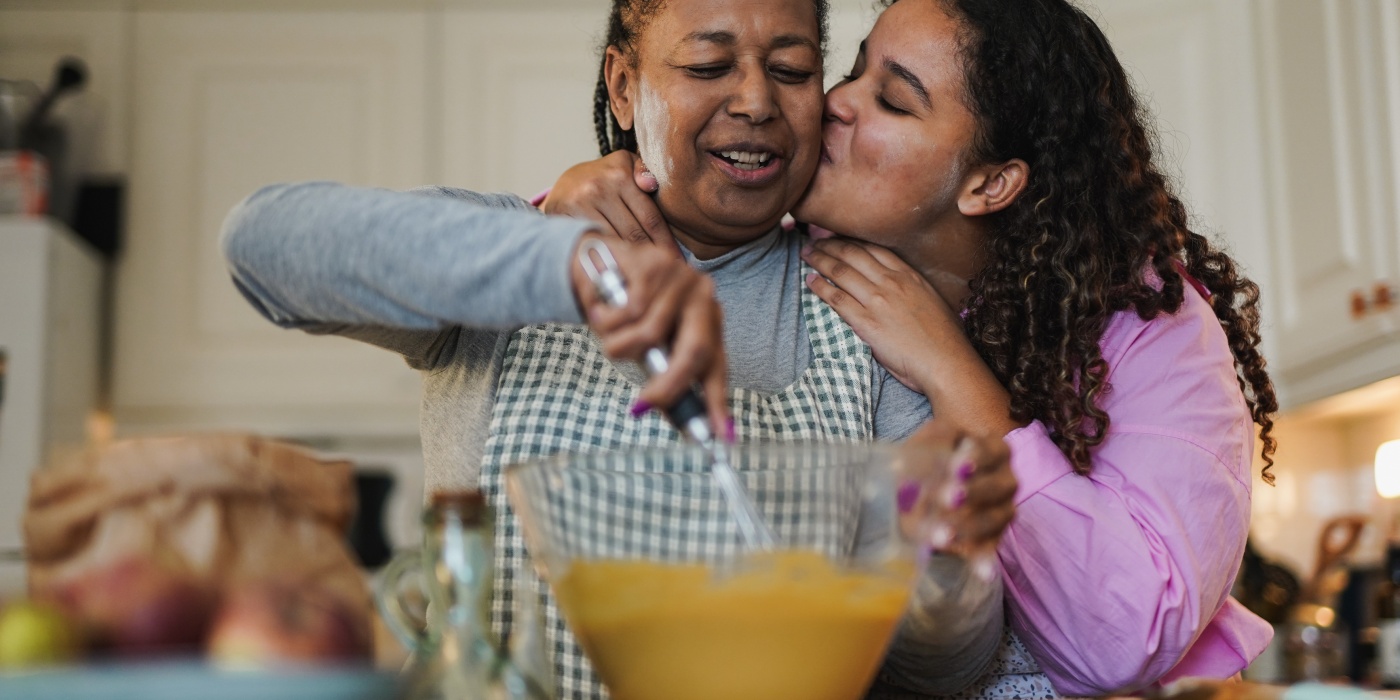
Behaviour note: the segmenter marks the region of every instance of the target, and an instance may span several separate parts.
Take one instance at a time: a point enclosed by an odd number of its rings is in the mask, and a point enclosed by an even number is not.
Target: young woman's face
[[[957,214],[957,201],[971,168],[967,155],[975,134],[976,120],[964,101],[964,79],[958,55],[957,25],[936,0],[900,0],[883,13],[862,46],[851,74],[827,94],[821,161],[809,190],[793,212],[797,218],[846,235],[886,245],[896,250],[911,250],[916,239],[934,229],[943,218]]]
[[[658,203],[672,225],[714,243],[743,242],[771,229],[794,204],[809,183],[820,153],[822,112],[822,60],[813,0],[672,0],[644,25],[635,68],[629,66],[622,104],[615,89],[613,107],[623,127],[634,125],[642,159],[659,180]]]

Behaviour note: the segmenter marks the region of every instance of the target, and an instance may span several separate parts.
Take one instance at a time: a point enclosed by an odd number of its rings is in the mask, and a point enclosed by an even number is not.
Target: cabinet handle
[[[1374,287],[1372,305],[1375,310],[1382,311],[1388,310],[1394,307],[1396,303],[1396,291],[1388,282],[1377,282]]]
[[[1359,319],[1366,314],[1368,306],[1368,300],[1361,290],[1355,290],[1351,293],[1350,300],[1350,312],[1353,319]]]

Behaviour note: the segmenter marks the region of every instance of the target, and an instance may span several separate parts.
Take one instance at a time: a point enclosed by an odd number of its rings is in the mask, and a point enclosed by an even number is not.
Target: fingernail
[[[897,505],[899,512],[904,513],[908,512],[913,509],[921,489],[921,485],[917,482],[911,481],[900,486],[897,492]]]
[[[954,533],[953,529],[950,525],[943,523],[934,526],[930,534],[929,541],[931,547],[935,550],[942,550],[951,544],[954,538]]]
[[[943,492],[943,502],[946,507],[951,508],[958,508],[966,502],[967,493],[966,489],[961,486],[949,486]]]
[[[995,577],[997,573],[997,568],[995,559],[990,555],[977,555],[971,563],[973,573],[976,578],[984,582],[991,582]]]
[[[810,243],[806,243],[808,244],[804,244],[800,251],[803,256],[807,255],[811,253],[813,249],[813,245]]]
[[[630,409],[630,415],[634,418],[639,418],[654,408],[649,402],[643,400],[639,400],[634,403]]]
[[[816,272],[807,274],[805,278],[807,284],[811,285],[818,276]]]
[[[733,417],[729,417],[726,421],[726,440],[727,444],[732,445],[736,443],[736,435],[735,422]]]
[[[956,469],[956,476],[960,482],[966,482],[972,476],[975,471],[975,465],[970,462],[965,462]]]

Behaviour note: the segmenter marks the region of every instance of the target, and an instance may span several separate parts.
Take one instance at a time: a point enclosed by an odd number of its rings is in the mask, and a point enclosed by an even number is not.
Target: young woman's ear
[[[635,104],[632,94],[633,87],[636,81],[626,56],[615,45],[606,48],[604,68],[605,80],[609,93],[611,111],[624,131],[632,129],[634,116],[633,109]]]
[[[1017,158],[1003,163],[986,166],[976,172],[970,185],[958,199],[958,210],[965,216],[983,216],[1003,210],[1018,198],[1026,188],[1029,176],[1029,165],[1024,161]]]

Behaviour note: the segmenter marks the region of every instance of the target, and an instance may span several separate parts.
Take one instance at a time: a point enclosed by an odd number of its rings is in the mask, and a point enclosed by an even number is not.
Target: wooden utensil
[[[1339,586],[1335,581],[1328,582],[1331,572],[1342,564],[1355,548],[1368,521],[1365,516],[1355,515],[1346,515],[1331,519],[1324,525],[1319,538],[1317,558],[1313,573],[1304,588],[1302,599],[1316,604],[1330,606],[1338,592],[1345,586],[1345,580]]]

